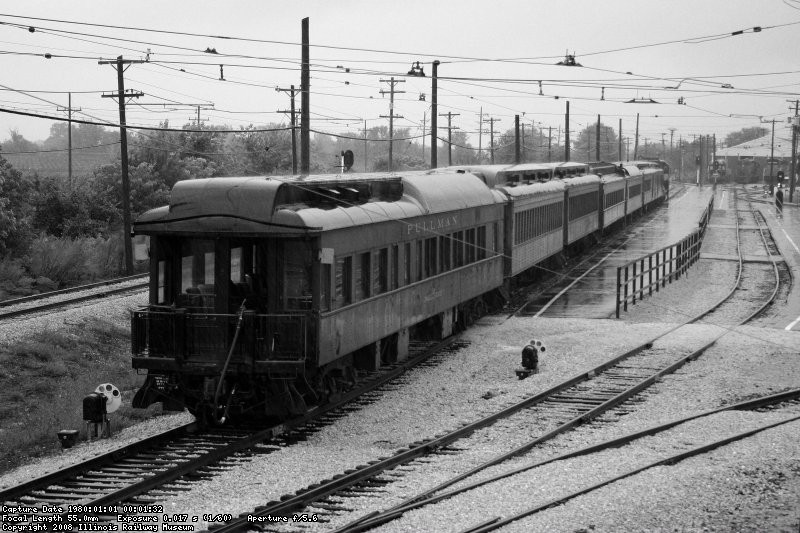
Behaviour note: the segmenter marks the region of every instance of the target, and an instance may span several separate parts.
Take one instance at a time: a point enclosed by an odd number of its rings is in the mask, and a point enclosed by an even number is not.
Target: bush
[[[31,246],[29,266],[30,272],[34,277],[44,276],[62,285],[69,285],[101,279],[106,279],[122,275],[124,268],[122,237],[117,233],[107,237],[82,237],[76,238],[41,236],[34,240]]]
[[[75,239],[41,236],[34,240],[31,246],[29,268],[31,273],[36,277],[43,276],[62,284],[76,283],[86,279],[86,259],[84,253],[84,245],[85,239]]]

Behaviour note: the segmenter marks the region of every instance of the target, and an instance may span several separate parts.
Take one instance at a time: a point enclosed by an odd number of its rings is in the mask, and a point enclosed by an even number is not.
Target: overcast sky
[[[131,65],[125,72],[125,87],[146,93],[127,107],[128,124],[154,126],[167,117],[173,127],[196,119],[198,104],[208,104],[199,113],[205,124],[241,126],[286,122],[290,97],[274,88],[300,87],[301,19],[310,17],[312,130],[359,135],[365,126],[387,125],[389,109],[388,84],[379,80],[397,78],[395,102],[395,127],[410,127],[415,135],[430,123],[431,61],[439,58],[439,113],[454,112],[453,125],[472,134],[476,145],[480,116],[497,118],[495,130],[511,129],[517,113],[525,124],[563,129],[566,100],[570,102],[571,130],[581,130],[601,115],[603,123],[616,128],[621,117],[624,136],[633,136],[637,111],[641,115],[640,136],[654,142],[668,141],[673,127],[675,138],[714,133],[720,141],[727,133],[776,118],[776,134],[782,134],[792,101],[800,97],[800,0],[573,0],[569,2],[528,0],[276,1],[140,0],[136,2],[74,0],[6,2],[0,9],[0,49],[4,52],[0,74],[0,108],[64,117],[70,90],[76,119],[118,122],[116,101],[100,94],[117,90],[116,70],[97,59],[149,59],[149,63]],[[47,138],[52,121],[0,112],[0,140],[14,128],[31,141]],[[569,51],[583,67],[554,66]],[[427,77],[405,77],[414,61],[420,61]],[[660,104],[622,103],[653,99]],[[76,22],[138,29],[84,25]]]

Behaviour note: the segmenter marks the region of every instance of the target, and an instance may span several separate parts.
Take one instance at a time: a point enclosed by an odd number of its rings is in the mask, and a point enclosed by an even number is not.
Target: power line
[[[291,129],[290,127],[274,128],[257,128],[246,130],[231,130],[209,129],[189,129],[167,128],[140,126],[130,125],[126,124],[125,127],[129,129],[153,131],[181,132],[190,133],[232,133],[255,132],[287,131]],[[62,122],[66,120],[62,117],[26,112],[4,108],[0,108],[0,113],[6,113],[37,118],[42,118]],[[119,128],[121,124],[110,122],[98,122],[75,119],[71,122],[82,124]]]

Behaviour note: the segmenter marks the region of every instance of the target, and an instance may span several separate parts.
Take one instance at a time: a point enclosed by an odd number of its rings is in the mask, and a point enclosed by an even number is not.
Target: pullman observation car
[[[170,406],[186,405],[194,414],[214,422],[282,416],[305,411],[308,406],[353,384],[356,369],[374,369],[382,362],[405,358],[408,352],[409,329],[426,324],[439,336],[448,336],[456,325],[483,311],[483,297],[503,283],[502,235],[504,198],[472,175],[440,175],[435,179],[419,174],[404,176],[378,175],[311,177],[303,179],[223,178],[188,180],[175,184],[169,206],[147,212],[134,223],[134,234],[149,236],[151,257],[149,306],[132,313],[133,367],[148,370],[147,380],[134,399],[135,408],[161,400]]]

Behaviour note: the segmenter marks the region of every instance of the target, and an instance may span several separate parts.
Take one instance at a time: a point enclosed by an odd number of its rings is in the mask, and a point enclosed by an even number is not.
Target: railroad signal
[[[345,171],[350,170],[354,163],[354,153],[350,150],[341,152],[343,159],[343,164]]]

